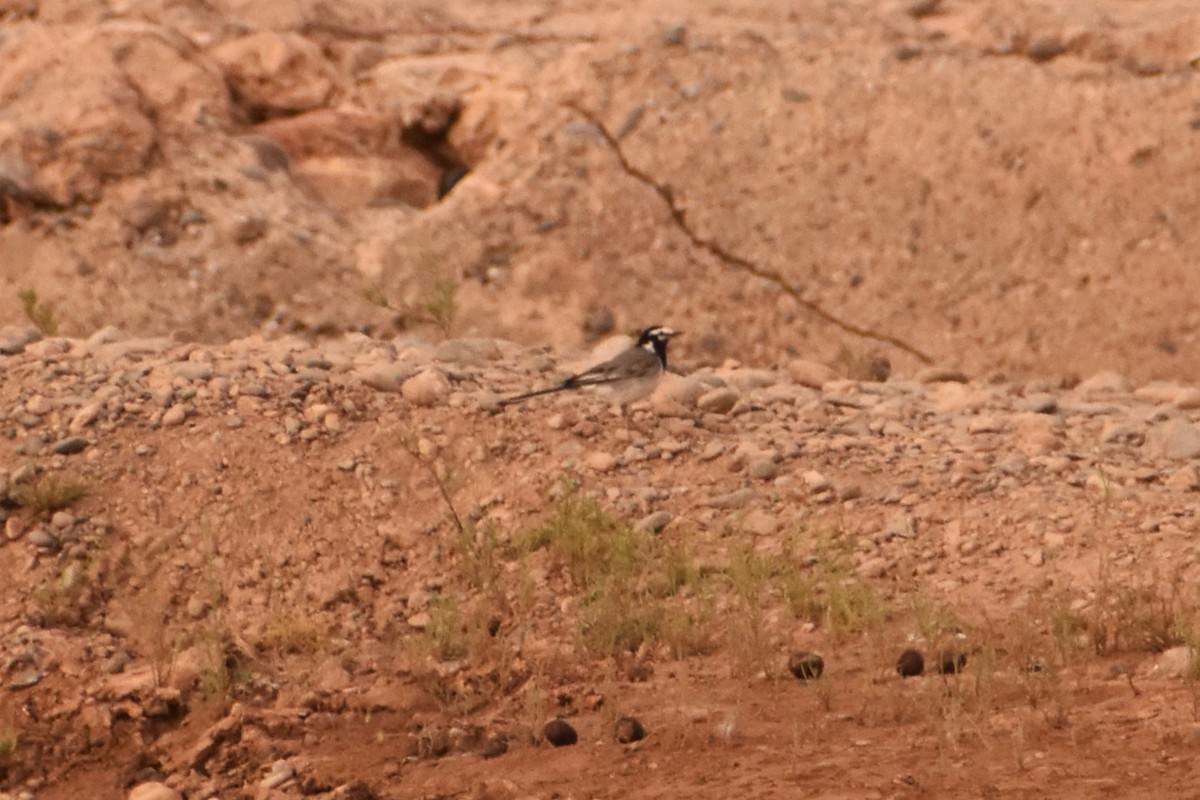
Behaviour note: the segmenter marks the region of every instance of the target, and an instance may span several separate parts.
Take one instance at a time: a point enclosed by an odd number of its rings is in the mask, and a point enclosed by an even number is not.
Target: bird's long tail
[[[505,406],[525,401],[532,398],[565,390],[573,387],[569,384],[566,383],[501,399],[497,401],[499,406]]]

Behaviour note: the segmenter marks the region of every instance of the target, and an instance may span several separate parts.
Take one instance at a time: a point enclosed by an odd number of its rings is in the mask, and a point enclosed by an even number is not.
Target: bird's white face
[[[669,327],[661,326],[657,326],[645,330],[640,337],[640,342],[642,346],[648,349],[654,349],[656,344],[663,344],[678,333]]]

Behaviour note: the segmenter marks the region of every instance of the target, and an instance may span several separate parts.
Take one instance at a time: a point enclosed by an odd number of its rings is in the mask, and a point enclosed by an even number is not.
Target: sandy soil
[[[1188,0],[715,3],[265,3],[0,3],[0,567],[0,797],[765,797],[998,797],[1191,796],[1200,714],[1189,651],[1200,609],[1196,547],[1200,313],[1193,303],[1200,206],[1188,178],[1200,169],[1200,8]],[[493,393],[524,390],[584,361],[595,342],[660,321],[686,332],[672,346],[674,377],[626,423],[591,396],[542,399],[498,414]],[[635,542],[637,568],[590,585],[532,532],[562,512],[564,495],[599,503],[598,541]],[[900,679],[894,664],[905,647],[966,652],[964,673]],[[647,624],[629,648],[597,645],[605,612]],[[805,684],[786,669],[794,650],[820,652],[826,675]],[[578,745],[552,749],[541,726],[558,715],[578,728]],[[615,741],[614,723],[637,715],[650,735],[635,744]],[[622,556],[602,549],[590,558],[611,568]]]

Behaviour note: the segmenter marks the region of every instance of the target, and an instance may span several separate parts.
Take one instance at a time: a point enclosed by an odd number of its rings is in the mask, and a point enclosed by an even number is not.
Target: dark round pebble
[[[561,718],[556,718],[546,723],[543,730],[543,735],[548,742],[555,747],[567,746],[576,744],[578,740],[577,732],[571,725]]]
[[[906,677],[918,676],[922,674],[924,670],[924,659],[921,653],[917,649],[910,648],[903,651],[898,660],[896,669],[899,675]]]
[[[962,672],[965,668],[967,657],[967,653],[957,650],[946,650],[939,653],[938,664],[938,672],[941,674],[957,674]]]
[[[619,719],[616,724],[616,739],[619,743],[626,744],[642,740],[646,735],[644,727],[640,720],[635,717],[630,716],[626,716]]]
[[[821,655],[807,651],[796,651],[791,654],[788,663],[788,670],[797,678],[804,681],[819,679],[822,675],[824,668],[824,661]]]

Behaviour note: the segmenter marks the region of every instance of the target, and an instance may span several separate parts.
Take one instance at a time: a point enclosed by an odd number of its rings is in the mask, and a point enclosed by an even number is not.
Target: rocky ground
[[[1196,688],[1186,655],[1196,608],[1200,389],[1163,382],[1134,388],[1117,373],[1101,373],[1066,391],[1043,383],[973,383],[946,369],[876,383],[845,380],[806,360],[777,371],[736,365],[681,370],[625,420],[592,395],[557,397],[497,411],[495,393],[539,385],[563,366],[558,355],[497,340],[382,341],[359,335],[323,342],[252,338],[214,347],[124,336],[109,328],[86,340],[42,338],[6,359],[1,404],[12,469],[5,472],[3,726],[16,740],[2,767],[12,796],[61,797],[92,787],[158,783],[189,798],[307,794],[356,797],[585,795],[770,794],[800,787],[827,796],[1007,795],[1180,790],[1192,779]],[[895,661],[907,646],[923,650],[932,670],[944,650],[966,655],[963,673],[901,679]],[[541,724],[560,715],[580,732],[572,749],[548,753]],[[788,673],[789,656],[800,649],[822,655],[825,674],[806,683]],[[576,561],[552,530],[574,520],[593,535]],[[650,734],[640,742],[616,743],[616,719],[635,715]]]
[[[1200,380],[1193,266],[1200,209],[1188,177],[1200,169],[1200,10],[1192,0],[943,0],[675,3],[316,2],[0,2],[0,799],[278,797],[999,797],[1190,796],[1200,727],[1200,674],[1189,655],[1197,636]],[[671,376],[626,418],[592,395],[556,395],[501,409],[497,397],[538,387],[621,346],[620,334],[657,322],[677,328]]]

